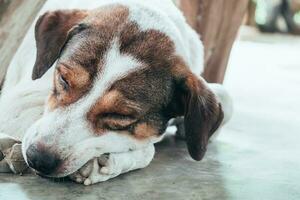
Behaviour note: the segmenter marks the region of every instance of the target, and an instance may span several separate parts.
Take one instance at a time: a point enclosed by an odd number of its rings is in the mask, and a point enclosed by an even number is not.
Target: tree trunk
[[[205,69],[203,75],[208,82],[222,83],[224,79],[225,73],[233,43],[235,39],[239,28],[242,22],[248,6],[249,0],[181,0],[176,2],[184,13],[189,23],[200,35],[205,47]]]

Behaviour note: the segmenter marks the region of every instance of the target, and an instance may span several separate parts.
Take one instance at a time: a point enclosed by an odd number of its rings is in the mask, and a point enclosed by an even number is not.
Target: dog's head
[[[129,11],[126,7],[118,5],[103,7],[92,11],[80,10],[61,10],[47,13],[40,17],[37,22],[35,32],[37,47],[37,56],[32,75],[32,79],[39,79],[53,64],[55,68],[53,83],[53,89],[47,101],[44,116],[29,128],[23,140],[23,154],[28,164],[44,175],[58,177],[67,175],[77,170],[87,161],[104,153],[128,151],[141,147],[159,140],[170,119],[179,116],[184,116],[184,120],[188,149],[192,157],[196,160],[202,159],[210,136],[219,126],[223,118],[221,106],[217,102],[216,98],[206,85],[205,81],[191,72],[189,68],[180,56],[176,54],[174,43],[171,38],[158,30],[152,29],[142,30],[140,26],[129,17]]]

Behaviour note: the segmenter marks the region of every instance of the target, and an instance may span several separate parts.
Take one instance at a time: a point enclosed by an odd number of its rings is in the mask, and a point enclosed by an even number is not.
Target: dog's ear
[[[176,103],[172,105],[173,113],[176,109],[175,114],[177,116],[184,116],[184,126],[186,139],[188,150],[190,154],[193,159],[198,161],[202,159],[206,151],[206,148],[210,137],[217,129],[221,124],[224,117],[221,105],[217,100],[215,94],[209,89],[205,80],[190,72],[177,79],[174,94]]]
[[[57,60],[64,45],[70,36],[70,34],[78,29],[82,28],[82,26],[75,26],[82,20],[86,17],[88,12],[84,10],[56,10],[58,11],[48,12],[38,18],[35,28],[35,35],[37,50],[36,62],[35,63],[32,74],[32,79],[34,80],[39,78],[43,76],[46,72],[53,64]]]

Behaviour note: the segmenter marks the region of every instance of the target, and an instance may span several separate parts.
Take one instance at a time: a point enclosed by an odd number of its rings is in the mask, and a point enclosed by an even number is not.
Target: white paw
[[[90,161],[85,165],[78,171],[71,175],[70,176],[71,179],[78,183],[82,183],[85,185],[91,185],[97,183],[102,182],[115,177],[123,173],[131,171],[137,169],[143,168],[149,165],[154,156],[155,150],[153,145],[149,145],[149,146],[143,149],[121,153],[117,153],[105,154],[99,157],[100,158],[95,158]]]
[[[85,185],[91,185],[97,183],[102,182],[115,177],[119,175],[122,171],[116,164],[115,159],[113,154],[107,155],[109,154],[105,154],[97,158],[95,158],[84,165],[80,170],[69,176],[72,180],[78,183],[82,183]]]

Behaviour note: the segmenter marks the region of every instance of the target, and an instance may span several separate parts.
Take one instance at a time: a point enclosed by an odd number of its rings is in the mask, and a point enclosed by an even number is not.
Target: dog
[[[98,7],[93,9],[74,9],[49,11],[39,17],[35,25],[36,57],[35,64],[30,66],[10,66],[7,73],[0,100],[0,147],[6,141],[16,141],[9,144],[18,144],[25,163],[40,175],[48,177],[63,177],[68,176],[74,181],[88,185],[108,180],[123,173],[148,166],[155,154],[154,143],[161,141],[171,120],[183,116],[183,124],[188,150],[192,158],[198,161],[203,158],[209,140],[230,118],[232,111],[231,99],[224,87],[218,84],[208,84],[200,75],[203,71],[204,64],[203,45],[198,35],[187,23],[182,14],[171,0],[119,0],[109,1],[101,0]]]

